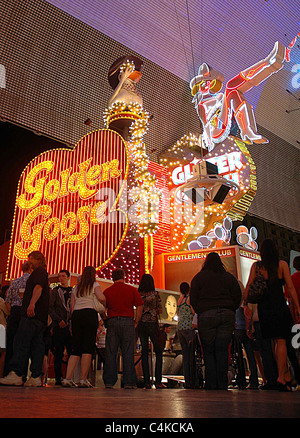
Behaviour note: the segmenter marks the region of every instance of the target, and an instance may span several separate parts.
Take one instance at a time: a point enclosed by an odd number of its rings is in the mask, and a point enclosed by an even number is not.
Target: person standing
[[[30,265],[33,270],[26,283],[22,304],[20,323],[14,341],[14,351],[9,365],[11,370],[8,375],[0,380],[0,384],[5,385],[12,385],[19,386],[23,385],[23,379],[24,371],[28,358],[32,358],[30,367],[31,373],[31,377],[26,381],[25,386],[42,386],[41,375],[45,349],[44,338],[44,332],[47,325],[49,308],[49,283],[45,257],[40,251],[34,251],[29,254],[28,259]]]
[[[7,318],[9,314],[9,311],[3,298],[1,296],[0,299],[0,375],[1,379],[3,377],[5,360],[6,354],[6,338],[6,333],[5,333],[7,325]]]
[[[118,369],[117,368],[117,360],[119,347],[121,348],[123,363],[123,381],[125,389],[132,389],[136,387],[137,377],[134,362],[135,330],[141,317],[143,309],[143,301],[137,289],[125,283],[125,273],[123,269],[115,269],[112,274],[113,285],[106,289],[104,292],[108,314],[106,340],[106,360],[104,368],[103,379],[106,388],[113,388],[117,380]],[[134,313],[134,306],[136,309]]]
[[[138,290],[143,301],[143,312],[138,327],[138,335],[140,339],[142,348],[142,365],[144,381],[144,387],[147,389],[151,389],[152,385],[150,381],[149,360],[149,336],[152,342],[155,354],[155,385],[158,390],[166,387],[162,383],[162,358],[163,350],[160,345],[159,338],[160,329],[159,328],[159,316],[162,312],[162,306],[159,294],[155,289],[153,277],[149,274],[144,274],[141,279]]]
[[[105,356],[106,358],[105,349],[106,329],[102,316],[99,320],[96,339],[96,349],[98,357],[97,370],[101,370],[101,362],[102,364],[102,370],[103,370],[105,362]]]
[[[56,385],[61,385],[62,377],[62,363],[65,347],[69,358],[71,353],[72,343],[72,339],[70,330],[71,314],[71,297],[72,287],[69,286],[70,272],[67,270],[61,270],[58,274],[58,279],[60,286],[54,288],[50,294],[50,300],[49,313],[52,320],[52,342],[54,357],[54,365]]]
[[[190,303],[190,285],[186,282],[180,283],[180,289],[181,295],[179,299],[177,304],[178,308],[178,322],[177,331],[180,344],[182,349],[183,363],[183,367],[185,382],[185,388],[188,389],[192,387],[192,382],[195,379],[191,379],[191,375],[193,355],[193,343],[195,336],[195,332],[193,328],[193,318],[195,313]]]
[[[21,317],[22,302],[25,289],[27,281],[32,271],[31,267],[28,261],[25,261],[22,265],[22,269],[23,275],[17,279],[13,280],[9,288],[6,296],[5,301],[10,313],[7,323],[6,334],[6,355],[5,360],[4,371],[3,375],[6,376],[10,371],[9,367],[9,363],[13,355],[13,344],[14,338],[17,332]],[[27,373],[28,363],[26,363],[24,371],[24,377]]]
[[[247,324],[244,312],[244,302],[242,297],[242,301],[239,307],[236,311],[235,316],[236,318],[234,331],[234,335],[235,346],[237,350],[239,360],[238,361],[239,368],[237,377],[239,389],[247,389],[246,379],[246,375],[244,363],[243,358],[243,348],[246,354],[249,367],[250,374],[249,379],[249,389],[256,390],[259,388],[258,373],[257,364],[255,356],[254,347],[254,340],[249,336],[249,332],[247,332]],[[239,282],[242,293],[243,295],[244,288],[243,284]]]
[[[77,386],[72,380],[73,373],[81,357],[81,372],[80,387],[93,387],[87,378],[89,372],[93,355],[95,351],[96,338],[98,325],[98,314],[96,310],[94,300],[98,300],[104,307],[106,304],[106,300],[101,290],[99,285],[96,281],[96,271],[94,267],[90,266],[86,266],[83,271],[79,281],[74,290],[71,297],[71,310],[72,314],[71,318],[72,330],[72,353],[69,359],[67,368],[66,377],[61,384],[68,387]]]
[[[300,307],[297,294],[291,277],[288,264],[284,261],[279,259],[277,248],[272,239],[265,239],[261,244],[260,251],[261,261],[258,266],[257,263],[253,264],[251,268],[247,285],[245,291],[245,301],[247,301],[249,288],[255,279],[257,267],[266,280],[267,290],[264,294],[262,299],[258,304],[258,315],[263,338],[273,339],[275,343],[275,357],[278,369],[277,390],[286,392],[291,390],[290,384],[291,378],[288,371],[287,360],[288,356],[294,371],[295,377],[299,385],[300,381],[300,367],[294,350],[291,343],[292,335],[292,329],[294,322],[283,292],[283,286],[286,284],[288,292],[294,303],[298,320],[300,315]]]
[[[241,290],[238,282],[232,274],[226,271],[218,253],[214,252],[208,254],[201,271],[192,279],[190,297],[192,307],[198,315],[198,326],[203,352],[205,367],[205,389],[227,389],[228,385],[228,351],[235,324],[235,311],[239,307],[241,300]]]
[[[244,303],[244,312],[246,324],[247,336],[254,341],[254,352],[259,370],[264,383],[260,388],[263,390],[273,390],[277,389],[277,384],[276,384],[278,376],[277,365],[274,355],[273,349],[272,340],[267,338],[262,337],[260,324],[258,314],[257,304],[248,303]]]

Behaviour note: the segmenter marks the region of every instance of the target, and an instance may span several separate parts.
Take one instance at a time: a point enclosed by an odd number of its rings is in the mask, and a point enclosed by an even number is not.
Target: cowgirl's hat
[[[202,63],[198,70],[198,75],[193,78],[190,82],[191,95],[192,93],[193,97],[199,90],[203,82],[212,81],[210,88],[213,92],[218,92],[222,88],[222,84],[224,80],[224,76],[219,72],[213,69],[206,63]]]

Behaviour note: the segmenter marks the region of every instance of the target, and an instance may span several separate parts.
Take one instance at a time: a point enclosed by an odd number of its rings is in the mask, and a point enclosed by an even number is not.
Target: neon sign
[[[258,237],[258,232],[256,228],[255,227],[251,227],[249,231],[245,225],[240,225],[236,230],[236,239],[238,244],[243,247],[248,249],[257,251],[258,249],[258,245],[256,241]]]
[[[242,161],[242,153],[236,151],[221,155],[205,160],[211,163],[217,165],[219,175],[228,176],[228,180],[229,179],[233,180],[238,183],[240,182],[239,171],[245,167]],[[182,184],[192,178],[192,169],[193,165],[201,161],[196,159],[195,159],[191,162],[183,166],[179,166],[174,169],[172,173],[172,181],[174,185]]]
[[[297,37],[295,37],[288,47],[283,46],[280,42],[276,42],[272,50],[266,58],[247,68],[231,79],[227,82],[224,93],[220,92],[223,86],[224,76],[219,72],[215,70],[205,63],[202,63],[199,68],[198,73],[190,82],[190,89],[198,116],[202,124],[203,130],[204,143],[209,152],[218,144],[225,140],[230,134],[233,119],[235,119],[239,129],[241,138],[245,143],[268,143],[268,140],[258,133],[254,114],[252,106],[246,100],[243,94],[255,86],[257,86],[273,74],[282,69],[283,65],[285,61],[290,62],[290,52],[296,41]],[[300,87],[298,71],[298,67],[293,66],[292,71],[297,73],[293,79],[293,84],[294,88]]]
[[[20,268],[20,260],[25,260],[31,251],[40,250],[45,254],[50,272],[58,272],[62,263],[72,272],[80,272],[85,265],[93,265],[99,269],[108,263],[117,251],[125,238],[128,226],[127,214],[118,209],[119,198],[125,186],[128,173],[128,161],[127,146],[120,135],[110,130],[100,130],[89,133],[80,140],[73,150],[57,149],[43,153],[30,162],[23,172],[19,181],[7,273],[7,277],[15,279]],[[112,189],[115,194],[114,203],[110,204],[105,193]]]
[[[109,101],[108,106],[104,113],[104,120],[105,126],[111,129],[117,129],[126,139],[131,161],[133,165],[133,183],[129,195],[130,201],[135,204],[136,208],[135,217],[135,224],[139,237],[146,239],[156,233],[158,226],[158,218],[159,212],[157,207],[159,202],[160,194],[159,189],[155,186],[156,182],[155,176],[148,171],[149,160],[143,138],[148,129],[149,123],[151,119],[150,114],[143,107],[143,101],[142,96],[137,88],[137,84],[142,76],[143,65],[143,61],[135,56],[130,55],[119,58],[111,65],[108,75],[109,82],[114,91]],[[151,204],[151,211],[150,213],[148,207]]]
[[[118,168],[120,163],[116,159],[101,165],[95,165],[88,169],[93,159],[93,156],[87,160],[78,164],[79,172],[72,172],[72,168],[66,169],[60,173],[60,180],[54,179],[49,181],[45,184],[48,176],[37,179],[38,174],[45,170],[47,175],[52,172],[54,165],[54,161],[44,161],[35,166],[26,177],[24,185],[25,192],[17,198],[17,205],[23,209],[29,209],[37,206],[43,199],[50,202],[68,195],[73,194],[78,192],[80,198],[85,200],[94,196],[97,192],[99,188],[99,183],[108,181],[109,177],[114,178],[120,176],[121,172]],[[27,199],[28,194],[33,194],[32,198]],[[88,187],[97,186],[92,189]]]
[[[62,237],[58,245],[74,242],[79,242],[87,237],[89,233],[88,218],[90,222],[96,225],[103,222],[105,218],[106,204],[102,201],[80,207],[76,212],[66,212],[60,221],[60,218],[51,216],[52,210],[51,205],[38,205],[45,200],[50,203],[69,195],[78,193],[79,197],[84,200],[92,198],[98,191],[100,182],[107,182],[111,178],[118,178],[122,173],[119,169],[119,161],[116,159],[101,165],[95,165],[89,168],[93,158],[90,158],[79,165],[79,172],[72,172],[72,167],[61,172],[58,179],[52,179],[47,182],[48,176],[52,172],[54,165],[54,161],[43,161],[34,167],[25,178],[24,187],[25,192],[18,197],[16,201],[17,206],[21,209],[28,210],[32,209],[22,224],[20,231],[22,241],[15,245],[14,252],[17,258],[22,259],[26,258],[31,251],[36,250],[40,247],[42,238],[49,241],[54,240],[61,232]],[[37,217],[43,218],[39,226],[31,232],[33,223]],[[42,171],[46,171],[47,176],[40,178],[37,177]],[[25,247],[23,242],[31,242],[30,246]],[[79,225],[80,231],[76,234],[77,221]],[[99,218],[99,210],[102,214]]]
[[[228,244],[232,221],[243,220],[256,194],[257,187],[256,174],[256,167],[245,143],[230,135],[223,143],[216,146],[214,150],[207,154],[203,158],[199,158],[199,151],[191,133],[189,136],[185,136],[168,150],[165,157],[161,156],[161,164],[168,167],[169,173],[169,188],[170,194],[169,203],[170,231],[171,247],[173,251],[209,247],[215,240],[217,245]],[[207,161],[217,166],[219,175],[238,184],[241,193],[235,198],[229,191],[229,197],[220,204],[213,204],[197,211],[197,206],[192,205],[185,207],[179,222],[174,212],[182,206],[171,193],[193,177],[193,166],[202,161]],[[226,226],[218,226],[225,222]]]

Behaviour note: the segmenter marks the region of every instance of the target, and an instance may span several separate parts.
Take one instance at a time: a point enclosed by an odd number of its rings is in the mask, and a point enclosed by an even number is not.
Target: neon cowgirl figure
[[[242,71],[235,77],[228,81],[226,85],[225,93],[220,93],[224,80],[224,76],[220,73],[204,63],[199,68],[198,75],[193,78],[190,83],[191,94],[194,96],[193,100],[203,127],[203,140],[209,152],[214,148],[214,144],[222,142],[229,135],[233,116],[238,126],[242,140],[248,143],[268,143],[267,139],[257,133],[257,129],[252,106],[245,100],[244,93],[253,87],[258,85],[263,81],[283,67],[283,62],[288,59],[288,51],[280,42],[276,42],[273,49],[265,59]]]

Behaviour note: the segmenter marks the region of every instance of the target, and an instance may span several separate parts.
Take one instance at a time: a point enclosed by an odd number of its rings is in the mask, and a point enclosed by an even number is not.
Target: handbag
[[[257,263],[256,268],[256,276],[254,280],[249,287],[249,289],[247,299],[248,302],[254,304],[258,304],[263,298],[263,297],[267,290],[267,283],[264,277],[260,271],[260,265],[261,264]]]
[[[100,314],[105,312],[105,308],[103,304],[101,303],[100,303],[95,294],[93,290],[93,304],[94,308],[96,311],[96,312]]]

